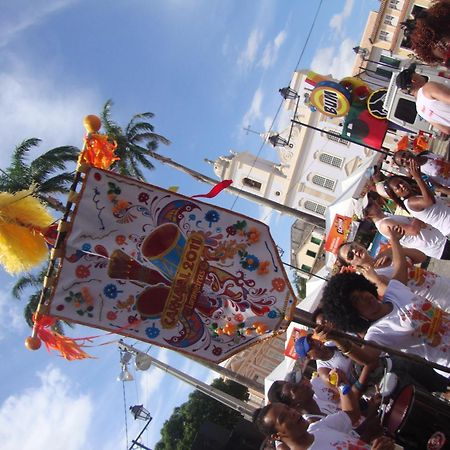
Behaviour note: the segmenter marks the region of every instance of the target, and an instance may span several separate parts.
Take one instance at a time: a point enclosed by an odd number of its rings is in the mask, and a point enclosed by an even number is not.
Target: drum
[[[450,407],[448,403],[412,385],[408,385],[402,389],[394,401],[392,406],[389,412],[386,416],[383,424],[391,435],[395,436],[397,442],[401,444],[408,450],[415,450],[431,448],[435,449],[450,449]],[[432,436],[441,433],[444,437],[440,441],[445,441],[441,447],[428,447],[428,442]]]
[[[177,225],[172,223],[165,223],[155,228],[146,238],[142,244],[141,249],[143,256],[154,265],[169,279],[174,279],[186,242],[184,237]]]

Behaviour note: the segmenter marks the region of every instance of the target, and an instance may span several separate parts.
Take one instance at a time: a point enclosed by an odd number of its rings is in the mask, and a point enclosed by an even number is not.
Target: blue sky
[[[298,60],[319,1],[235,0],[17,0],[3,3],[0,21],[0,96],[2,153],[0,168],[7,166],[13,146],[25,138],[38,137],[44,139],[39,151],[66,144],[81,146],[83,132],[82,119],[86,114],[97,113],[108,98],[114,99],[114,118],[124,125],[134,112],[154,111],[156,131],[171,139],[172,145],[159,151],[213,177],[212,168],[203,162],[204,157],[213,159],[229,150],[258,152],[262,143],[260,137],[242,130],[249,124],[254,131],[267,131],[280,104],[278,89],[288,84]],[[31,353],[24,349],[23,340],[29,333],[22,318],[23,305],[11,298],[9,291],[15,280],[2,272],[0,276],[0,341],[4,381],[0,388],[0,440],[5,450],[21,448],[78,450],[126,448],[122,386],[115,379],[119,371],[119,355],[115,345],[94,348],[91,352],[97,359],[69,363],[43,350]],[[350,49],[358,44],[369,10],[380,7],[377,0],[324,0],[311,38],[298,68],[312,67],[318,71],[340,77],[349,73],[355,56]],[[174,407],[184,401],[190,391],[187,386],[154,369],[136,374],[135,381],[126,384],[127,407],[142,402],[155,417],[145,438],[145,444],[151,447],[159,440],[159,429]],[[291,217],[280,217],[242,199],[223,194],[214,203],[271,222],[274,240],[288,253]],[[156,170],[147,175],[151,183],[164,187],[179,185],[181,194],[190,195],[207,192],[210,187],[156,163]],[[169,351],[153,348],[151,354],[204,380],[212,379],[209,371]],[[142,425],[128,417],[128,437],[135,438]],[[78,327],[69,334],[81,336],[97,334],[96,330]],[[261,154],[275,160],[274,149],[264,148]]]

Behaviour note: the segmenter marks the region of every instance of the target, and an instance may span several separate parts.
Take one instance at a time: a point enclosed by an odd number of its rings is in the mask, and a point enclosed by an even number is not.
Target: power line
[[[311,36],[319,14],[323,1],[324,0],[320,0],[320,1],[315,13],[314,18],[310,26],[308,34],[299,56],[299,58],[295,67],[294,72],[297,71]],[[268,132],[270,134],[281,109],[284,100],[281,100],[280,104],[278,108],[270,126]],[[248,173],[249,177],[251,173],[256,161],[260,154],[266,143],[264,139],[256,155],[255,161],[253,163]],[[241,186],[239,193],[235,196],[234,200],[230,209],[233,210],[237,201],[240,196],[240,192],[244,189]],[[292,81],[292,77],[289,83]]]
[[[126,449],[128,449],[128,433],[127,414],[127,406],[126,402],[125,385],[125,381],[122,381],[123,400],[124,408],[124,415],[125,427],[126,445]]]

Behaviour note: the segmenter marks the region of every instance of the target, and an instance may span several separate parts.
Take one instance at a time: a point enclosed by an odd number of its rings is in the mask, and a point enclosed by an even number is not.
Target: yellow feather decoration
[[[23,271],[27,271],[44,261],[48,254],[47,246],[43,234],[54,220],[39,200],[32,196],[32,187],[28,190],[20,191],[13,194],[4,192],[0,192],[0,263],[8,273],[13,274]]]

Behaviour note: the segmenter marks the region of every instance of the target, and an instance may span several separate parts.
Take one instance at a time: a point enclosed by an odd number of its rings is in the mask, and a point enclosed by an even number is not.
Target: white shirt
[[[421,211],[414,211],[410,209],[409,205],[409,198],[404,201],[405,206],[411,215],[412,216],[428,224],[433,226],[441,232],[444,236],[448,236],[450,233],[450,207],[447,202],[435,196],[435,203]]]
[[[425,359],[450,368],[450,315],[427,300],[412,293],[411,290],[397,280],[390,280],[384,296],[384,302],[391,302],[393,310],[370,326],[365,336],[365,340],[373,341],[382,345],[390,346],[407,353],[415,354]],[[438,372],[449,378],[450,373]]]
[[[311,424],[308,428],[308,432],[314,435],[314,443],[307,449],[312,450],[342,450],[346,449],[357,450],[363,450],[370,449],[371,445],[360,440],[352,431],[352,424],[350,418],[346,413],[342,411],[328,416],[318,421]]]
[[[325,385],[319,375],[311,380],[311,384],[314,392],[314,396],[313,397],[322,413],[329,415],[340,411],[340,399],[339,392]]]
[[[423,93],[423,87],[418,90],[416,98],[416,105],[417,113],[428,122],[438,123],[445,126],[450,126],[450,105],[438,100],[427,98]]]
[[[434,154],[428,154],[424,155],[427,159],[426,163],[420,166],[421,172],[429,176],[431,180],[436,182],[444,186],[450,187],[450,163]]]
[[[316,360],[317,369],[323,368],[334,369],[339,369],[343,371],[348,379],[350,380],[352,376],[351,370],[352,366],[352,360],[344,356],[340,351],[336,349],[333,355],[330,359],[325,361],[323,360]]]
[[[441,257],[448,239],[438,230],[427,223],[426,226],[420,229],[419,233],[415,236],[406,235],[400,240],[400,244],[404,247],[411,248],[415,248],[421,251],[428,256],[438,259]],[[397,215],[394,216],[388,216],[374,222],[379,232],[388,239],[388,236],[381,231],[381,225],[388,219],[392,219],[401,224],[410,224],[415,218]]]
[[[407,286],[416,295],[423,297],[432,302],[447,312],[450,312],[450,279],[428,271],[409,263],[408,266],[408,279]],[[392,264],[391,266],[380,268],[375,268],[375,272],[388,278],[388,279],[392,279],[394,272],[394,268]]]

